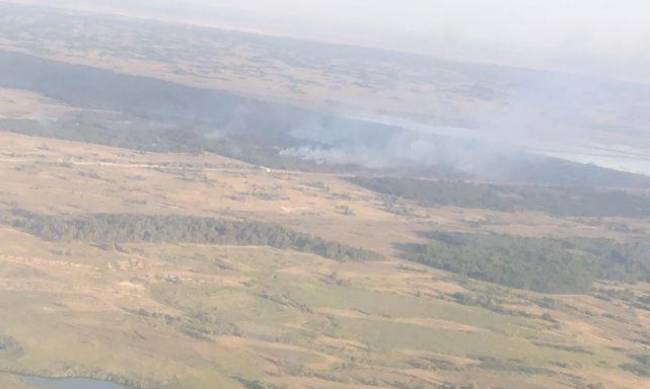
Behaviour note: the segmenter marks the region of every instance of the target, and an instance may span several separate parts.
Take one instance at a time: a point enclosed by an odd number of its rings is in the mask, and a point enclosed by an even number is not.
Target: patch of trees
[[[650,282],[650,243],[644,242],[622,244],[602,239],[563,239],[526,237],[491,234],[471,234],[451,232],[433,232],[425,234],[430,241],[425,244],[408,244],[400,245],[406,259],[472,278],[511,287],[546,293],[582,293],[590,290],[593,282],[597,280],[609,280],[629,282],[641,281]]]
[[[235,377],[235,379],[239,382],[247,389],[279,389],[281,388],[277,386],[272,384],[265,383],[259,380],[250,380],[240,377]]]
[[[290,230],[278,224],[249,221],[233,220],[188,216],[172,215],[104,214],[94,214],[78,216],[59,216],[36,214],[24,211],[14,211],[9,221],[14,227],[50,241],[80,241],[103,244],[110,243],[133,243],[138,242],[216,244],[267,246],[280,249],[288,249],[315,254],[329,259],[362,261],[379,259],[380,255],[371,251],[321,239],[315,236]]]
[[[620,367],[625,370],[629,371],[641,377],[650,377],[650,354],[645,354],[641,355],[632,355],[631,358],[635,361],[632,363],[622,364]]]
[[[8,336],[4,336],[0,335],[0,356],[4,354],[11,354],[13,355],[18,354],[22,354],[23,350],[19,343],[13,338]]]
[[[537,315],[521,310],[507,308],[503,303],[503,301],[490,292],[479,294],[472,294],[457,292],[446,296],[448,298],[457,303],[462,305],[480,307],[495,313],[512,316],[531,318],[535,318],[552,323],[556,321],[548,314]]]
[[[214,153],[253,164],[279,169],[308,171],[331,172],[352,168],[351,166],[333,166],[316,163],[280,153],[281,148],[276,147],[259,137],[249,137],[245,134],[236,136],[225,135],[219,138],[206,136],[202,131],[188,129],[184,127],[166,126],[153,122],[140,120],[126,116],[88,118],[82,113],[74,113],[68,118],[45,124],[33,120],[13,119],[0,120],[0,130],[21,134],[110,146],[150,152]]]
[[[474,356],[481,362],[477,366],[478,368],[495,371],[508,372],[530,375],[552,375],[553,373],[551,370],[544,368],[529,366],[518,360],[502,360],[489,356]]]
[[[563,217],[597,217],[616,216],[632,218],[650,216],[650,197],[632,194],[621,190],[605,190],[583,187],[562,187],[518,186],[468,182],[464,181],[444,180],[437,181],[403,177],[356,177],[349,180],[353,183],[384,195],[399,197],[414,201],[423,207],[455,206],[453,207],[486,209],[505,212],[528,211],[536,211]]]
[[[317,112],[279,103],[268,102],[240,96],[224,91],[187,86],[154,78],[121,74],[108,70],[59,62],[14,52],[0,51],[0,87],[28,90],[62,102],[80,110],[66,115],[63,119],[46,123],[29,120],[2,120],[2,129],[18,133],[156,152],[210,152],[278,169],[329,170],[333,168],[280,153],[281,150],[300,146],[305,143],[291,134],[295,131],[315,124],[326,129],[372,126],[373,130],[387,130],[387,126]]]

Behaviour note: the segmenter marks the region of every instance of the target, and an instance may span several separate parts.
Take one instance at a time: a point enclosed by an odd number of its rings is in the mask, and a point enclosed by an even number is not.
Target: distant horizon
[[[444,59],[566,72],[650,84],[650,3],[634,0],[624,0],[624,5],[608,0],[590,1],[587,8],[579,8],[586,0],[574,0],[553,5],[537,0],[525,0],[525,5],[509,0],[498,0],[499,4],[487,8],[475,0],[456,0],[453,7],[445,0],[409,0],[410,7],[404,7],[400,10],[382,0],[370,9],[367,1],[359,0],[344,3],[353,5],[350,13],[342,14],[336,10],[342,8],[341,0],[330,1],[312,0],[297,5],[293,0],[284,0],[270,4],[261,0],[222,1],[194,0],[180,5],[166,0],[112,1],[58,0],[0,0],[5,3],[44,5],[104,13],[114,13],[141,18],[149,18],[207,27],[338,44],[375,48],[425,55]],[[441,21],[436,27],[427,27],[429,17]],[[404,17],[422,14],[420,18],[404,22]],[[445,9],[445,14],[435,13],[436,5]],[[554,7],[565,7],[556,13],[550,12]],[[578,13],[579,9],[585,10],[584,16]]]

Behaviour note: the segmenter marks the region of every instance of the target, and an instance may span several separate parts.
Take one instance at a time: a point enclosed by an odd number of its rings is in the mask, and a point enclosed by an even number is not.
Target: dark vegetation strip
[[[0,130],[19,134],[103,145],[141,151],[152,152],[212,153],[254,164],[279,169],[326,172],[334,172],[354,167],[324,165],[287,155],[279,155],[279,147],[274,147],[271,143],[265,144],[265,138],[242,134],[235,136],[210,137],[197,129],[180,129],[174,126],[165,126],[157,122],[143,121],[123,116],[104,118],[98,114],[92,119],[89,113],[82,112],[73,114],[67,118],[47,123],[43,123],[35,120],[0,120]]]
[[[25,211],[14,211],[12,215],[5,218],[8,223],[16,228],[50,241],[80,241],[94,243],[135,243],[139,242],[172,243],[217,244],[267,246],[280,249],[289,249],[318,255],[329,259],[361,261],[381,259],[380,255],[371,251],[325,240],[308,234],[293,231],[276,224],[253,221],[241,221],[189,216],[171,215],[96,214],[77,216],[57,216],[37,214]]]
[[[292,134],[297,130],[312,127],[321,128],[325,131],[340,128],[364,128],[375,133],[391,133],[397,129],[390,126],[321,113],[280,103],[268,102],[237,95],[228,91],[193,87],[154,78],[130,75],[103,69],[50,60],[25,54],[0,50],[0,87],[26,90],[46,96],[81,110],[104,110],[116,112],[118,116],[99,121],[93,116],[100,114],[94,111],[90,117],[71,117],[69,121],[44,125],[36,121],[3,121],[3,129],[20,133],[158,152],[211,152],[257,164],[268,165],[275,168],[293,168],[309,170],[324,169],[318,164],[281,154],[281,150],[302,145],[305,141],[297,138]]]
[[[78,110],[46,123],[40,120],[0,120],[0,130],[32,135],[156,152],[210,152],[268,167],[309,171],[347,172],[354,171],[360,174],[374,169],[302,158],[299,154],[284,151],[306,148],[339,150],[343,142],[348,145],[342,151],[369,147],[376,151],[391,150],[396,139],[405,139],[409,132],[397,126],[359,119],[240,96],[227,91],[193,87],[153,78],[123,74],[108,70],[50,60],[20,53],[0,50],[0,87],[32,91],[63,103]],[[501,156],[497,153],[489,156],[488,160],[478,172],[462,172],[452,166],[432,163],[412,165],[394,161],[394,168],[399,174],[465,177],[468,173],[487,178],[527,184],[580,185],[650,188],[650,177],[525,153]],[[470,142],[459,148],[458,140],[436,135],[435,148],[456,150],[467,157],[472,157],[475,151],[485,154],[484,146]],[[311,57],[314,51],[300,45],[294,55]],[[436,66],[452,66],[459,72],[458,64],[439,64]],[[309,62],[324,63],[321,59],[311,58]],[[337,47],[331,55],[339,55],[341,47]],[[483,75],[485,69],[476,68]],[[386,154],[385,162],[392,159]],[[274,53],[287,53],[284,49]],[[468,77],[476,76],[472,70]]]
[[[581,293],[589,291],[596,280],[607,280],[629,282],[643,281],[650,282],[650,242],[643,242],[624,244],[602,239],[568,239],[538,238],[491,234],[473,234],[450,232],[433,232],[425,234],[429,241],[425,244],[405,244],[399,245],[406,259],[472,278],[511,287],[547,293]]]
[[[581,187],[562,187],[516,186],[446,180],[437,181],[400,177],[356,177],[349,180],[360,186],[382,194],[412,200],[424,207],[455,206],[456,207],[486,209],[506,212],[527,211],[536,211],[563,217],[600,217],[615,216],[635,218],[650,216],[650,197],[632,194],[621,190],[609,190]]]
[[[633,373],[641,377],[650,377],[650,354],[643,354],[641,355],[633,355],[629,356],[633,359],[633,362],[631,363],[622,364],[620,367],[625,370]]]

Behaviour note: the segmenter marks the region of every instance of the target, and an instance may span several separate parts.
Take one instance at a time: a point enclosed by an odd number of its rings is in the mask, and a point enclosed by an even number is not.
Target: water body
[[[125,386],[106,381],[95,380],[84,378],[76,378],[54,379],[27,376],[22,378],[26,383],[40,389],[130,389]]]

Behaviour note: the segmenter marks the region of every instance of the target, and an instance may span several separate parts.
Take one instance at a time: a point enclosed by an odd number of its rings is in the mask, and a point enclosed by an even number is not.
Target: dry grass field
[[[336,175],[265,170],[214,155],[154,154],[0,132],[0,203],[5,210],[17,208],[47,214],[128,213],[224,216],[276,222],[332,240],[375,250],[385,255],[385,260],[366,262],[338,262],[309,254],[252,246],[132,243],[106,247],[78,242],[48,242],[5,225],[0,231],[0,335],[8,346],[0,350],[0,381],[4,389],[26,387],[14,374],[105,378],[143,388],[276,388],[427,388],[431,387],[570,388],[641,388],[649,380],[619,368],[645,347],[639,341],[650,324],[649,312],[631,307],[625,299],[604,300],[590,295],[570,296],[544,295],[492,286],[400,260],[391,243],[420,241],[417,231],[430,227],[466,231],[484,228],[530,235],[560,234],[583,229],[585,235],[608,236],[607,228],[586,228],[580,221],[533,214],[510,214],[477,210],[411,207],[415,216],[399,216],[386,211],[378,195],[354,186]],[[456,302],[453,294],[492,295],[507,311]],[[597,289],[625,289],[639,295],[648,294],[648,285],[602,284]],[[476,220],[491,220],[485,226]]]
[[[128,389],[429,389],[546,389],[636,389],[650,387],[650,289],[648,274],[633,274],[649,256],[638,252],[650,235],[648,190],[635,188],[605,199],[635,199],[637,208],[608,207],[609,214],[560,215],[543,207],[505,210],[429,204],[362,186],[354,178],[401,178],[395,171],[307,165],[264,164],[298,141],[273,126],[229,133],[219,145],[220,128],[213,128],[236,107],[265,108],[258,123],[273,122],[264,115],[292,112],[306,122],[334,120],[296,114],[298,106],[324,112],[393,115],[453,126],[508,113],[510,95],[539,75],[520,69],[454,63],[409,55],[190,26],[181,27],[158,21],[20,6],[0,1],[0,42],[0,65],[12,72],[12,60],[26,67],[0,79],[0,272],[0,389],[40,389],[28,377],[93,379],[125,385]],[[544,258],[546,247],[586,260],[575,274],[588,274],[584,265],[600,265],[588,251],[599,249],[619,264],[613,277],[599,273],[592,284],[573,293],[543,293],[532,287],[511,288],[519,279],[490,283],[474,268],[464,272],[414,258],[407,248],[431,244],[430,232],[440,232],[447,241],[484,237],[486,261],[521,255],[521,246],[538,244],[543,250],[525,252],[519,274],[536,274],[527,257]],[[630,105],[590,105],[571,125],[603,124],[595,139],[612,140],[609,128],[627,128],[633,134],[647,123],[647,100],[630,98]],[[498,200],[521,200],[526,194],[546,200],[543,184],[517,192],[500,192]],[[228,245],[217,241],[205,225],[238,235]],[[145,225],[141,238],[118,240],[116,235]],[[490,183],[463,176],[457,181],[469,185]],[[571,271],[574,264],[554,262],[554,270]],[[646,89],[629,87],[630,96],[642,96]],[[90,92],[77,78],[99,84]],[[166,117],[167,103],[182,106]],[[446,179],[414,177],[437,185]],[[145,101],[127,99],[123,87]],[[465,259],[451,250],[452,265]],[[336,248],[358,254],[337,257]],[[160,220],[186,229],[176,232]],[[522,184],[498,182],[505,189]],[[585,199],[604,198],[588,191]],[[627,262],[630,247],[637,260]],[[237,231],[236,222],[251,224]]]

